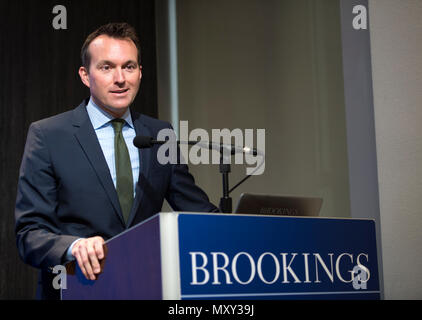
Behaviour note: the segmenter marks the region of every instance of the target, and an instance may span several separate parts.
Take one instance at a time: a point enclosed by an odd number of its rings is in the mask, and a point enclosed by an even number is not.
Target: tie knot
[[[111,123],[113,127],[115,133],[118,133],[122,131],[122,127],[124,126],[125,122],[125,120],[121,119],[115,119],[111,120]]]

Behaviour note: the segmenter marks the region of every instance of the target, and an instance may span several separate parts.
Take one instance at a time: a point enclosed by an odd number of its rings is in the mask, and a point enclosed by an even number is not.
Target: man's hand
[[[102,267],[101,262],[105,257],[105,252],[103,246],[105,241],[101,236],[95,236],[97,237],[86,238],[78,240],[73,247],[71,253],[75,257],[80,268],[85,277],[89,280],[96,280],[98,274],[102,273]]]

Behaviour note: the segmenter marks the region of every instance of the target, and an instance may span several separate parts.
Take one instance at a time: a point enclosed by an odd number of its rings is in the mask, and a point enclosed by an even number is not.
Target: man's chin
[[[121,110],[126,109],[132,104],[133,100],[132,98],[124,98],[119,99],[112,99],[109,104],[110,107],[116,110]]]

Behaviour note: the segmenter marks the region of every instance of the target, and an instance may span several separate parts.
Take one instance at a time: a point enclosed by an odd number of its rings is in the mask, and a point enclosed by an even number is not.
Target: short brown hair
[[[141,53],[140,42],[135,30],[132,26],[127,23],[109,23],[100,27],[90,34],[86,39],[81,49],[81,55],[82,65],[89,70],[90,60],[90,55],[88,51],[88,48],[91,42],[96,38],[101,35],[106,35],[113,38],[120,39],[129,39],[133,41],[137,48],[138,52],[138,64],[142,63],[141,62]]]

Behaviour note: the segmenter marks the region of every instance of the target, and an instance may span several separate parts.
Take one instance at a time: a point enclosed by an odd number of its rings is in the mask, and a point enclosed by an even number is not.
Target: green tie
[[[131,163],[129,154],[122,132],[122,128],[125,123],[124,119],[115,119],[111,121],[114,130],[115,136],[114,140],[115,156],[116,180],[116,189],[118,196],[121,208],[125,222],[127,223],[132,206],[133,202],[133,179]]]

